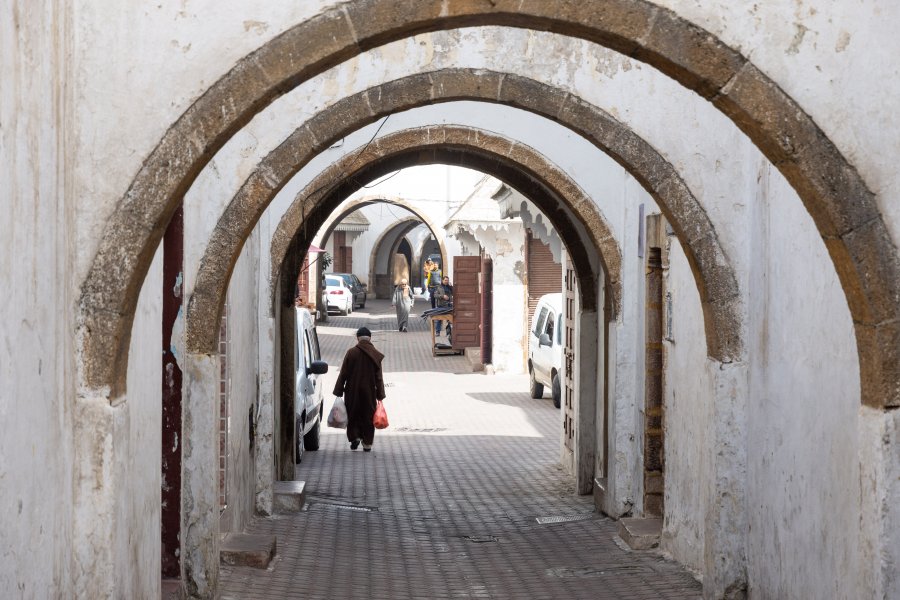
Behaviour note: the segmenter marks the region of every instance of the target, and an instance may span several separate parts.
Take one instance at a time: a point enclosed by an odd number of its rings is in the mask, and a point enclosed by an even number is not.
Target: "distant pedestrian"
[[[405,278],[401,280],[399,285],[395,288],[392,299],[392,306],[395,307],[398,325],[399,332],[407,332],[410,311],[414,304],[414,298],[412,290],[408,285],[408,281]]]
[[[367,327],[361,327],[356,332],[358,343],[345,354],[334,390],[334,396],[345,396],[345,403],[348,415],[347,437],[351,445],[351,450],[356,450],[362,442],[364,451],[371,451],[375,432],[373,418],[378,401],[385,399],[382,365],[384,355],[375,348],[371,341],[371,332]]]
[[[425,262],[423,268],[423,277],[422,282],[423,294],[430,286],[430,280],[431,272],[436,266],[432,259],[428,258]]]

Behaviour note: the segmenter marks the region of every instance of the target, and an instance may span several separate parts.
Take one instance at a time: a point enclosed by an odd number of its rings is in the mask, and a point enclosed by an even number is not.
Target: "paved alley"
[[[376,433],[373,452],[351,451],[342,430],[323,428],[321,450],[306,453],[295,474],[307,483],[307,503],[303,513],[256,520],[248,532],[277,534],[278,554],[268,570],[222,566],[220,594],[229,599],[297,598],[311,599],[576,598],[699,598],[701,585],[686,571],[654,554],[627,552],[614,543],[616,523],[594,512],[590,496],[574,496],[572,480],[558,466],[560,414],[548,396],[539,400],[529,399],[526,376],[488,376],[471,372],[464,357],[431,357],[427,327],[417,315],[410,318],[410,333],[397,333],[391,307],[385,301],[370,301],[368,307],[318,326],[324,357],[332,367],[325,385],[329,393],[344,351],[354,342],[355,328],[366,324],[373,332],[373,342],[385,353],[386,407],[392,426]]]

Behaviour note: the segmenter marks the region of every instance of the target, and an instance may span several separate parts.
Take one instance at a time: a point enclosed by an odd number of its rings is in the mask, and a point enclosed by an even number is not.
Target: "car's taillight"
[[[344,294],[344,290],[340,289],[341,290],[333,290],[328,292],[328,294],[337,295],[342,295]]]

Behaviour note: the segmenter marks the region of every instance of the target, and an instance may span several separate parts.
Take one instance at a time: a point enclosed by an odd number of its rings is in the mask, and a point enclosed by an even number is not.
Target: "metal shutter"
[[[537,304],[540,297],[546,294],[562,292],[562,268],[560,263],[554,261],[549,245],[545,244],[539,239],[532,236],[531,231],[526,232],[526,256],[528,307],[528,327],[530,332],[532,325],[532,317]]]

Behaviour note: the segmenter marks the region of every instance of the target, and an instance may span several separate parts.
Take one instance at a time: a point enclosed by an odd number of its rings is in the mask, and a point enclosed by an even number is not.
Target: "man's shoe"
[[[371,452],[372,449],[372,445],[368,445],[364,444],[363,447],[364,452]]]
[[[361,440],[357,439],[353,441],[352,441],[350,445],[351,450],[355,450],[359,447],[360,443],[360,441]]]

